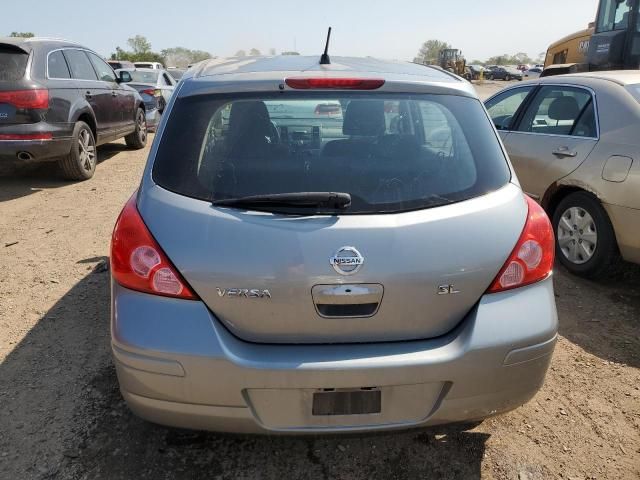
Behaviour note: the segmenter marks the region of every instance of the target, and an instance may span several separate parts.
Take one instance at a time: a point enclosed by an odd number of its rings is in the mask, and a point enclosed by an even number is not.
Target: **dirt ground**
[[[109,274],[101,268],[107,258],[110,233],[119,210],[137,186],[148,150],[132,152],[119,142],[100,148],[101,162],[93,179],[79,184],[60,181],[53,166],[8,171],[0,175],[0,479],[306,479],[581,479],[640,479],[640,267],[628,265],[614,277],[595,282],[577,279],[558,268],[555,280],[561,335],[545,385],[532,402],[507,415],[495,417],[467,431],[449,427],[389,434],[301,438],[254,436],[234,436],[173,430],[150,424],[131,415],[120,397],[109,348]],[[483,97],[505,85],[502,81],[480,87]]]

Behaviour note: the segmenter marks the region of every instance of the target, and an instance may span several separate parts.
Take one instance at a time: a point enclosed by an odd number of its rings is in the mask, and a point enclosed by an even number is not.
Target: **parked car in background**
[[[503,80],[507,81],[514,80],[523,80],[523,73],[516,69],[508,67],[499,67],[492,68],[486,75],[488,80]]]
[[[125,69],[134,69],[135,67],[134,63],[133,62],[122,60],[107,60],[107,62],[114,70]]]
[[[479,79],[481,75],[484,71],[485,69],[483,66],[479,65],[468,65],[468,67],[470,71],[472,79],[475,80]]]
[[[494,69],[499,68],[497,65],[485,65],[483,74],[485,79],[487,79],[490,74]]]
[[[524,78],[528,80],[528,79],[532,79],[539,78],[542,73],[543,69],[538,67],[534,67],[524,72]]]
[[[137,90],[141,97],[145,105],[145,109],[147,128],[147,132],[155,132],[160,121],[161,117],[161,113],[158,107],[158,101],[161,96],[159,90],[152,88],[142,88],[144,89]],[[115,72],[120,76],[120,71],[118,70]]]
[[[164,69],[164,67],[161,63],[157,62],[134,62],[134,66],[135,68],[148,69]]]
[[[524,190],[541,203],[553,220],[556,238],[557,259],[573,273],[590,277],[598,277],[615,266],[619,258],[640,264],[640,143],[640,74],[636,71],[609,71],[547,77],[505,90],[486,101],[488,111],[500,133]]]
[[[166,70],[156,69],[137,68],[133,70],[121,70],[128,72],[131,77],[131,82],[127,84],[138,91],[157,97],[157,107],[160,113],[163,112],[173,93],[177,82]]]
[[[144,103],[137,91],[122,84],[130,79],[128,75],[116,76],[112,68],[96,53],[80,45],[65,41],[33,38],[0,38],[0,162],[28,162],[34,160],[57,160],[66,178],[74,180],[84,180],[93,177],[97,163],[97,146],[124,137],[128,146],[138,149],[146,146],[147,132]]]
[[[186,71],[186,69],[173,68],[169,68],[167,71],[172,78],[178,83]]]
[[[516,408],[531,399],[542,385],[557,338],[557,318],[551,273],[554,253],[553,232],[544,210],[523,192],[473,86],[441,70],[415,64],[333,56],[330,64],[320,64],[320,57],[276,56],[204,62],[186,73],[166,115],[162,134],[149,156],[139,191],[129,199],[116,224],[111,247],[112,301],[112,347],[121,393],[133,412],[153,422],[181,427],[239,432],[330,433],[381,430],[477,420]]]
[[[518,70],[524,72],[527,70],[528,70],[532,67],[528,64],[518,64],[516,68]]]

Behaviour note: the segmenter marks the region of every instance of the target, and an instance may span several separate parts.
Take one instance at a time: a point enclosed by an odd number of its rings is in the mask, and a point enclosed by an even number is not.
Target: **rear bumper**
[[[156,297],[128,290],[114,283],[112,287],[112,345],[121,391],[130,408],[138,415],[156,423],[187,428],[250,433],[280,432],[289,433],[346,432],[414,427],[475,420],[516,408],[531,399],[542,385],[556,341],[557,323],[552,280],[548,280],[514,291],[486,296],[455,330],[438,339],[392,343],[306,346],[254,344],[242,341],[231,335],[202,303]],[[317,389],[358,389],[363,387],[380,389],[382,393],[382,412],[375,414],[339,416],[312,416],[310,399]]]
[[[23,135],[44,134],[42,133],[52,134],[53,139],[49,140],[0,140],[0,162],[5,163],[24,163],[31,160],[37,161],[42,160],[56,159],[69,153],[71,149],[72,136],[74,124],[70,123],[48,123],[43,121],[37,123],[5,125],[0,125],[0,134],[12,134]],[[29,153],[29,159],[19,159],[17,155],[23,152]]]
[[[56,138],[51,140],[0,140],[0,162],[5,163],[24,163],[30,161],[49,160],[53,160],[68,154],[71,149],[71,138]],[[17,158],[21,152],[26,152],[30,158],[26,159]]]

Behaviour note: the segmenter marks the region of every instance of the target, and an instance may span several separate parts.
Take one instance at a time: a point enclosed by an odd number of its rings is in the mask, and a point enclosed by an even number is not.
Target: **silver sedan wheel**
[[[92,171],[95,166],[96,156],[96,150],[95,143],[90,132],[88,130],[84,129],[80,131],[78,139],[79,149],[79,163],[82,168],[87,171]]]
[[[557,230],[557,239],[559,247],[563,255],[571,262],[575,264],[583,264],[589,261],[593,256],[596,250],[598,237],[595,223],[591,215],[585,209],[578,207],[571,207],[564,211],[558,223]]]

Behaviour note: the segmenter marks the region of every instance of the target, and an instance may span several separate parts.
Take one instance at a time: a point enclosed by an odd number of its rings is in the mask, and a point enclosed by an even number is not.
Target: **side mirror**
[[[118,83],[127,83],[132,81],[132,78],[129,72],[127,71],[120,71],[119,74]]]

